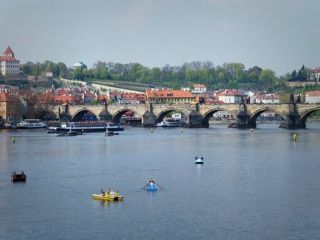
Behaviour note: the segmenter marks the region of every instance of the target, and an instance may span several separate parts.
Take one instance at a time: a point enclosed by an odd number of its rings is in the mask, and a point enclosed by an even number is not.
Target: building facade
[[[238,90],[229,90],[227,89],[222,92],[217,93],[217,96],[218,100],[224,103],[230,103],[234,104],[235,103],[237,104],[242,103],[243,99],[244,98],[248,96],[244,93]]]
[[[271,94],[259,93],[255,95],[254,99],[254,103],[269,104],[279,104],[280,102],[280,96],[276,94]]]
[[[4,120],[2,121],[8,122],[13,121],[11,122],[16,122],[21,120],[20,108],[20,102],[18,97],[13,94],[9,93],[2,93],[4,92],[0,93],[0,118]]]

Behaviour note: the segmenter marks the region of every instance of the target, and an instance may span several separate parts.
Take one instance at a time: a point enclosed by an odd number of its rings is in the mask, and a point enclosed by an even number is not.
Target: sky
[[[2,53],[9,44],[15,53],[15,57],[23,63],[28,61],[35,62],[42,62],[46,60],[57,62],[64,62],[68,67],[81,60],[90,67],[97,61],[128,63],[133,62],[140,63],[148,67],[162,67],[167,64],[174,65],[181,65],[186,62],[199,61],[211,61],[215,66],[231,62],[243,63],[247,69],[254,66],[271,69],[280,75],[300,69],[303,64],[309,68],[320,67],[320,0],[314,0],[131,0],[0,0],[0,49]]]

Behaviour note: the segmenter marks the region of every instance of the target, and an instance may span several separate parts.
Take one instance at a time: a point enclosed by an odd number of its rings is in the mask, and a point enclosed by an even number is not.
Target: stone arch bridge
[[[129,111],[134,112],[136,116],[141,116],[142,125],[146,127],[152,127],[163,119],[168,113],[173,111],[181,113],[186,120],[186,127],[209,127],[209,119],[215,112],[224,111],[228,112],[234,116],[235,122],[230,125],[230,127],[245,128],[256,128],[256,120],[263,112],[270,111],[282,116],[285,120],[281,123],[280,127],[292,129],[305,128],[307,119],[312,113],[320,110],[320,105],[310,104],[294,104],[289,104],[214,104],[210,105],[188,104],[121,104],[99,105],[56,105],[48,106],[48,111],[53,114],[54,114],[62,120],[79,121],[85,113],[93,114],[100,120],[112,120],[116,122],[119,122],[122,115]]]

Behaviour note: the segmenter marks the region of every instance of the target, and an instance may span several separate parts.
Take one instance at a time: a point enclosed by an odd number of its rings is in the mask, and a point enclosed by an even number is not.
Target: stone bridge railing
[[[231,126],[241,128],[256,128],[256,118],[265,111],[270,111],[282,116],[285,120],[281,125],[281,127],[290,128],[305,128],[306,126],[305,122],[311,113],[320,110],[320,105],[306,104],[295,104],[290,104],[215,104],[209,105],[187,104],[121,104],[99,105],[55,105],[49,106],[48,110],[60,118],[62,118],[75,121],[81,118],[82,115],[89,112],[97,116],[98,119],[112,120],[118,122],[123,114],[129,111],[134,112],[136,116],[141,116],[143,126],[150,127],[155,126],[156,123],[161,121],[168,113],[173,111],[181,113],[186,119],[186,125],[189,127],[209,127],[209,118],[215,113],[219,111],[224,111],[228,112],[234,116],[236,120]]]

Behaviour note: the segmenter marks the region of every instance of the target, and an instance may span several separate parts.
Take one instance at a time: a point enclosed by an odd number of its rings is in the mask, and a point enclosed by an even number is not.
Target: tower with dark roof
[[[19,77],[20,65],[20,61],[16,59],[15,60],[14,53],[10,47],[9,45],[4,52],[2,56],[0,56],[0,71],[2,76],[6,77],[6,79],[18,79]]]
[[[9,45],[3,53],[6,57],[7,56],[14,58],[14,53],[10,47]]]

